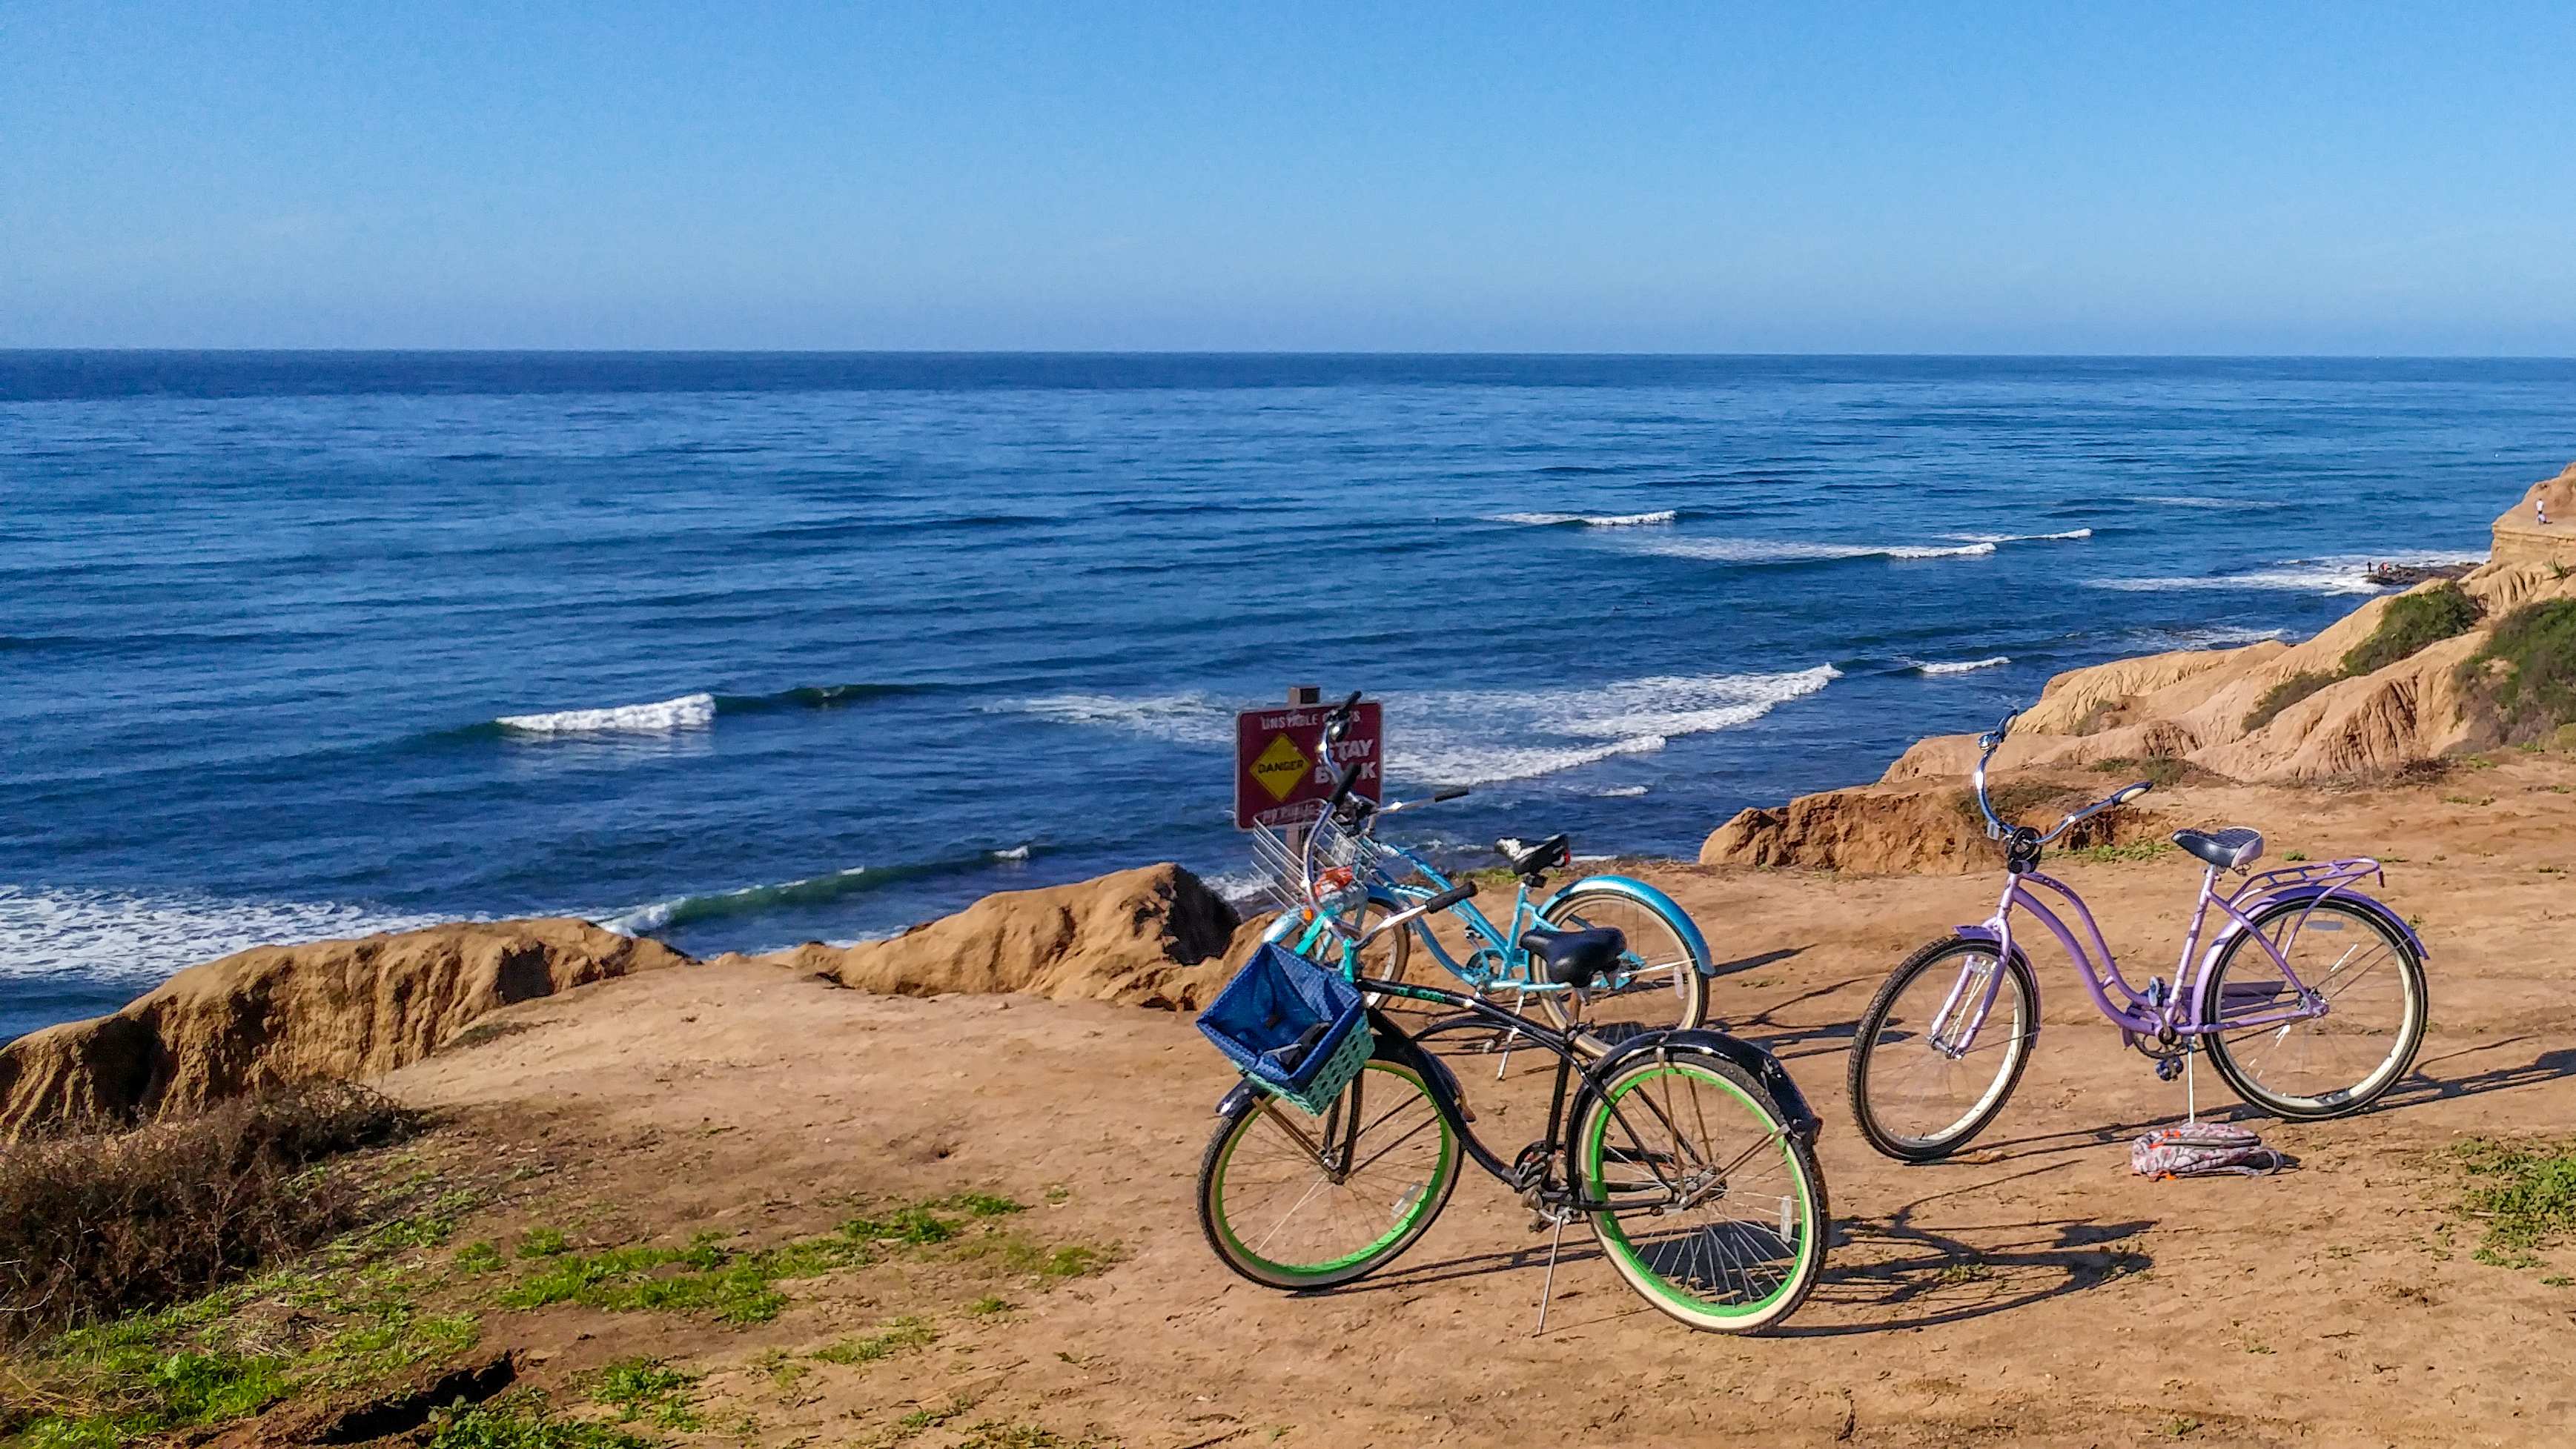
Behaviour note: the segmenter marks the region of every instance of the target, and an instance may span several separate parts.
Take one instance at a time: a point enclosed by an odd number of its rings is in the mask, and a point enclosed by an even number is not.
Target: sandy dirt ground
[[[2576,1442],[2576,1288],[2545,1282],[2565,1270],[2479,1264],[2447,1149],[2465,1135],[2564,1136],[2576,1118],[2576,761],[2521,756],[2426,785],[2360,793],[2198,786],[2153,797],[2176,822],[2255,824],[2280,855],[2376,852],[2390,861],[2386,893],[2430,943],[2431,1025],[2415,1074],[2369,1115],[2329,1124],[2256,1124],[2303,1165],[2280,1177],[2151,1184],[2128,1174],[2126,1138],[2181,1113],[2184,1098],[2101,1022],[2053,946],[2039,952],[2045,1024],[2030,1070],[2001,1120],[1960,1160],[1909,1168],[1872,1154],[1851,1127],[1843,1080],[1851,1024],[1886,971],[1914,945],[1989,912],[2000,875],[1893,879],[1645,866],[1695,914],[1726,961],[1712,1012],[1782,1054],[1818,1109],[1838,1237],[1821,1287],[1780,1335],[1746,1340],[1689,1332],[1647,1308],[1572,1231],[1545,1336],[1534,1331],[1544,1242],[1507,1191],[1469,1167],[1445,1216],[1394,1268],[1335,1293],[1289,1297],[1235,1279],[1201,1240],[1191,1194],[1214,1103],[1234,1078],[1184,1015],[1003,997],[876,998],[748,964],[655,973],[512,1009],[506,1030],[395,1074],[397,1095],[445,1110],[438,1150],[517,1170],[518,1185],[465,1229],[501,1239],[542,1223],[599,1244],[719,1232],[762,1243],[820,1231],[867,1207],[979,1189],[1030,1203],[1013,1227],[1042,1242],[1116,1248],[1106,1270],[1046,1287],[991,1266],[924,1256],[785,1284],[792,1306],[774,1321],[735,1329],[678,1315],[559,1307],[486,1318],[486,1343],[530,1349],[543,1383],[631,1354],[665,1357],[701,1373],[702,1441],[780,1445],[1113,1442],[1161,1449],[1414,1443],[2539,1445]],[[2172,852],[2152,861],[2066,864],[2136,978],[2169,971],[2198,867]],[[1460,1064],[1488,1137],[1516,1145],[1545,1107],[1539,1083]],[[930,1345],[848,1365],[789,1358],[910,1316],[935,1327]],[[2201,1070],[2202,1106],[2232,1111],[2223,1083]]]

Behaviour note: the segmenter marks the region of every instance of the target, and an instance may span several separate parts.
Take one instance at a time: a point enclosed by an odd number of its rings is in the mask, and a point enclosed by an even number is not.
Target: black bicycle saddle
[[[1519,938],[1520,946],[1542,962],[1544,977],[1551,982],[1583,989],[1615,968],[1625,950],[1624,936],[1618,929],[1607,927],[1576,930],[1531,929]]]

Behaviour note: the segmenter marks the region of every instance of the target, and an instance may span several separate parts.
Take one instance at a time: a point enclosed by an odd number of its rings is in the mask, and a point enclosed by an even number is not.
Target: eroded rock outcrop
[[[0,1048],[0,1135],[11,1136],[76,1116],[131,1118],[200,1107],[266,1085],[306,1080],[371,1078],[430,1054],[486,1014],[505,1006],[633,972],[684,964],[689,958],[654,941],[629,939],[576,919],[452,924],[364,938],[253,949],[185,970],[114,1015],[42,1029]]]
[[[2520,501],[2495,521],[2492,562],[2507,564],[2525,564],[2545,568],[2576,567],[2576,463],[2572,463],[2559,476],[2534,484]]]
[[[1882,785],[1819,792],[1795,798],[1785,806],[1742,810],[1708,837],[1698,857],[1702,864],[1835,870],[1877,874],[1954,874],[1997,868],[2003,859],[1966,792],[1956,785]],[[2047,829],[2069,810],[2126,781],[2096,775],[2084,782],[2017,780],[1998,805],[2005,817]],[[2062,840],[2060,848],[2077,849],[2155,837],[2168,828],[2155,815],[2124,808],[2083,823]]]
[[[966,909],[885,940],[840,947],[814,943],[759,958],[861,990],[918,996],[947,992],[1018,993],[1181,1009],[1195,1009],[1227,979],[1225,960],[1239,923],[1235,910],[1190,872],[1166,862],[1058,887],[991,894]]]

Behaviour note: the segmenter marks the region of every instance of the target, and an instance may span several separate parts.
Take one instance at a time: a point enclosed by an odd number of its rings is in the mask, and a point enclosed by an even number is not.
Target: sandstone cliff
[[[684,963],[689,959],[656,942],[629,939],[575,919],[446,925],[396,934],[251,950],[188,969],[114,1015],[40,1030],[0,1048],[0,1136],[13,1136],[71,1117],[104,1116],[128,1119],[204,1105],[269,1084],[316,1079],[360,1079],[377,1076],[431,1053],[491,1010],[603,979]]]
[[[851,987],[885,994],[922,995],[945,992],[1023,993],[1192,1010],[1224,983],[1227,957],[1239,923],[1234,910],[1190,872],[1168,862],[1052,888],[996,893],[959,912],[885,940],[838,947],[815,943],[759,958]]]
[[[1783,807],[1742,810],[1708,837],[1697,857],[1702,864],[1816,869],[1885,874],[1962,874],[2000,867],[2000,849],[1988,839],[1971,797],[1955,782],[1940,784],[1875,785],[1798,796]],[[1998,796],[1998,810],[2008,819],[2046,829],[2067,811],[2127,782],[2127,777],[2091,774],[2082,778],[2018,779]],[[2077,849],[2156,837],[2168,828],[2157,815],[2125,808],[2083,823],[2062,840],[2062,848]]]
[[[2576,568],[2576,463],[2572,463],[2556,477],[2533,485],[2523,498],[2495,522],[2493,562]]]

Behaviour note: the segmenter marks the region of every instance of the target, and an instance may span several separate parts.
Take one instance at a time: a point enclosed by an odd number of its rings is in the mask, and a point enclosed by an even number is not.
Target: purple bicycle
[[[2204,1051],[2230,1087],[2248,1103],[2287,1119],[2326,1119],[2364,1110],[2407,1072],[2420,1045],[2428,1010],[2421,940],[2395,911],[2352,887],[2382,872],[2378,860],[2360,856],[2248,874],[2264,846],[2260,833],[2244,827],[2176,832],[2172,841],[2207,866],[2171,986],[2159,976],[2140,989],[2124,978],[2089,910],[2074,889],[2037,871],[2041,850],[2079,823],[2147,792],[2149,783],[2134,783],[2068,816],[2047,833],[2001,821],[1986,790],[1987,768],[2016,716],[2009,715],[1988,735],[1972,781],[1989,836],[2005,845],[2007,879],[1993,917],[1919,949],[1896,968],[1860,1018],[1849,1066],[1850,1096],[1863,1137],[1887,1157],[1920,1162],[1943,1158],[1974,1138],[2000,1111],[2024,1071],[2039,1022],[2037,978],[2014,933],[2014,913],[2025,910],[2065,947],[2096,1006],[2169,1082],[2182,1074],[2193,1051]],[[2193,963],[2213,911],[2223,920],[2206,953]],[[2223,871],[2248,873],[2232,891],[2219,889]],[[2059,911],[2069,909],[2084,931],[2081,941]]]

